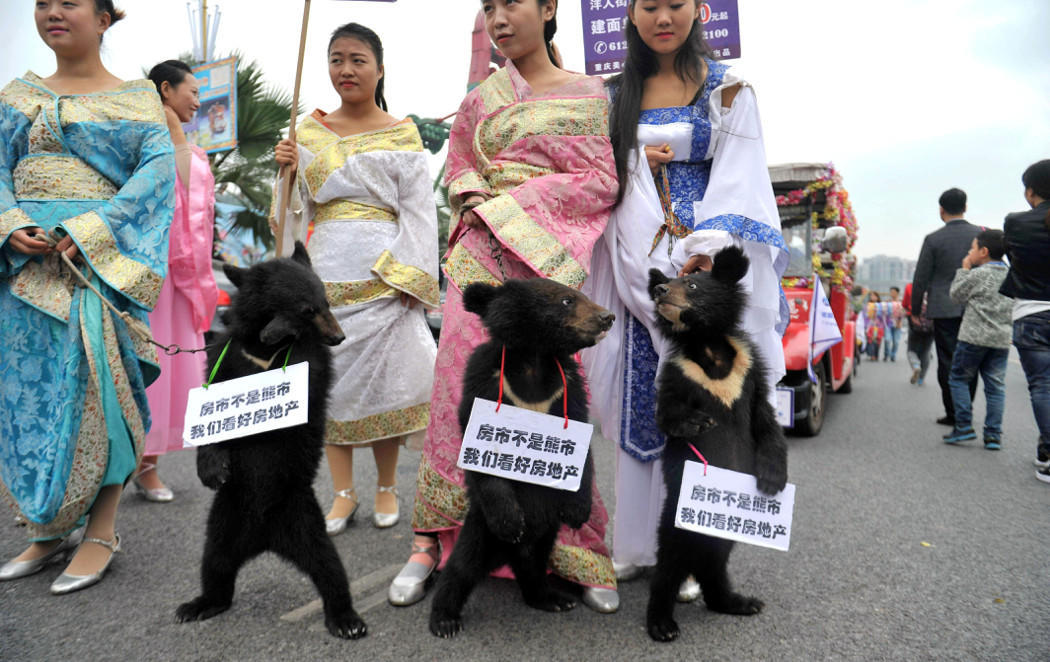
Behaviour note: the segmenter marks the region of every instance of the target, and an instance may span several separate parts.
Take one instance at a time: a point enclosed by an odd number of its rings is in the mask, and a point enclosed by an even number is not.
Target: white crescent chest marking
[[[515,394],[511,387],[508,379],[504,376],[503,383],[503,392],[506,397],[513,401],[513,405],[522,409],[526,409],[545,414],[549,413],[551,405],[563,396],[564,389],[560,386],[551,397],[543,401],[535,402],[527,402]]]
[[[752,359],[748,348],[732,337],[727,337],[728,342],[732,345],[737,352],[731,369],[728,375],[721,379],[713,379],[696,363],[682,356],[675,357],[673,361],[688,379],[694,382],[724,403],[727,408],[731,407],[741,395],[745,379],[751,367]]]

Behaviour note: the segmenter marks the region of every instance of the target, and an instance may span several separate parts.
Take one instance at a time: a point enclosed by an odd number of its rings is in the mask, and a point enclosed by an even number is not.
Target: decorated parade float
[[[787,373],[779,387],[790,394],[792,416],[787,424],[802,435],[812,436],[818,434],[822,428],[829,392],[850,393],[856,371],[853,315],[850,298],[856,262],[852,250],[857,238],[857,224],[848,195],[840,175],[831,164],[796,163],[770,166],[769,170],[779,211],[784,239],[791,257],[782,284],[792,314],[783,341]],[[814,332],[811,311],[813,305],[815,279],[819,279],[842,338],[847,339],[822,350]]]

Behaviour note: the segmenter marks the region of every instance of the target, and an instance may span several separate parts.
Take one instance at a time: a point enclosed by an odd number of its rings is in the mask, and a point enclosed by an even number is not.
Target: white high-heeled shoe
[[[133,475],[132,482],[139,493],[145,500],[158,503],[165,503],[173,501],[174,495],[171,489],[166,486],[151,489],[144,486],[140,481],[140,477],[148,472],[156,470],[157,465],[150,463],[142,463],[142,470]]]
[[[355,488],[351,488],[337,491],[334,495],[354,502],[354,506],[346,517],[339,518],[325,519],[326,531],[329,536],[335,536],[345,531],[348,525],[353,519],[358,509],[360,504],[357,498]]]
[[[97,572],[84,576],[72,575],[64,572],[50,585],[50,592],[55,595],[63,595],[84,589],[100,582],[117,553],[121,551],[121,537],[116,533],[113,541],[107,541],[97,538],[84,538],[81,544],[86,543],[93,543],[98,544],[109,549],[111,553],[103,566]]]
[[[5,581],[17,579],[37,573],[62,554],[76,548],[82,540],[85,530],[81,528],[73,532],[43,556],[38,558],[24,561],[9,561],[0,568],[0,581]]]
[[[393,580],[388,590],[388,601],[394,606],[407,606],[422,600],[425,595],[429,581],[440,560],[438,540],[434,539],[431,545],[424,547],[413,541],[412,546],[412,555],[419,554],[428,554],[430,563],[425,563],[410,560]]]
[[[392,493],[395,497],[395,511],[392,513],[386,513],[374,512],[373,520],[374,525],[378,528],[387,528],[395,526],[399,520],[399,490],[396,486],[377,486],[377,492]]]

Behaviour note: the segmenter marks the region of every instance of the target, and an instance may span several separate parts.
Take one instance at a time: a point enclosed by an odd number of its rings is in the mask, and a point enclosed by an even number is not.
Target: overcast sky
[[[739,0],[743,58],[732,62],[757,89],[769,162],[833,161],[842,174],[861,227],[856,251],[862,258],[880,253],[916,258],[924,235],[940,227],[936,199],[945,188],[959,186],[970,194],[969,217],[973,222],[1000,228],[1005,213],[1025,208],[1019,176],[1027,165],[1050,156],[1050,3],[1046,0],[914,0],[894,3],[835,0]],[[378,31],[386,47],[387,95],[392,113],[439,117],[455,111],[465,91],[470,53],[470,33],[479,3],[472,0],[399,0],[395,3],[313,0],[302,95],[303,107],[333,110],[339,99],[328,83],[325,51],[329,34],[337,26],[353,19]],[[222,11],[216,54],[238,49],[262,65],[269,83],[291,90],[294,78],[302,4],[293,0],[212,0]],[[142,69],[191,49],[191,38],[185,0],[116,0],[129,16],[106,35],[103,58],[112,73],[124,78],[141,78]],[[32,0],[1,0],[0,37],[7,54],[0,61],[0,77],[5,81],[31,70],[45,77],[54,71],[54,59],[35,32]],[[580,1],[560,0],[557,42],[570,69],[584,69]]]

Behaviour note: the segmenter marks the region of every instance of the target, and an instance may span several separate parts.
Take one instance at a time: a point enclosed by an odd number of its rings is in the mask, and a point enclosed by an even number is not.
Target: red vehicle
[[[780,215],[783,235],[791,256],[782,284],[792,314],[783,339],[787,374],[777,388],[793,394],[793,415],[790,427],[804,436],[815,436],[822,430],[829,392],[850,393],[856,372],[854,316],[850,298],[855,260],[851,253],[856,237],[857,224],[840,176],[830,164],[784,164],[769,168]],[[820,278],[843,340],[824,351],[811,356],[810,310],[815,274]],[[811,360],[816,382],[809,377],[807,365]]]

